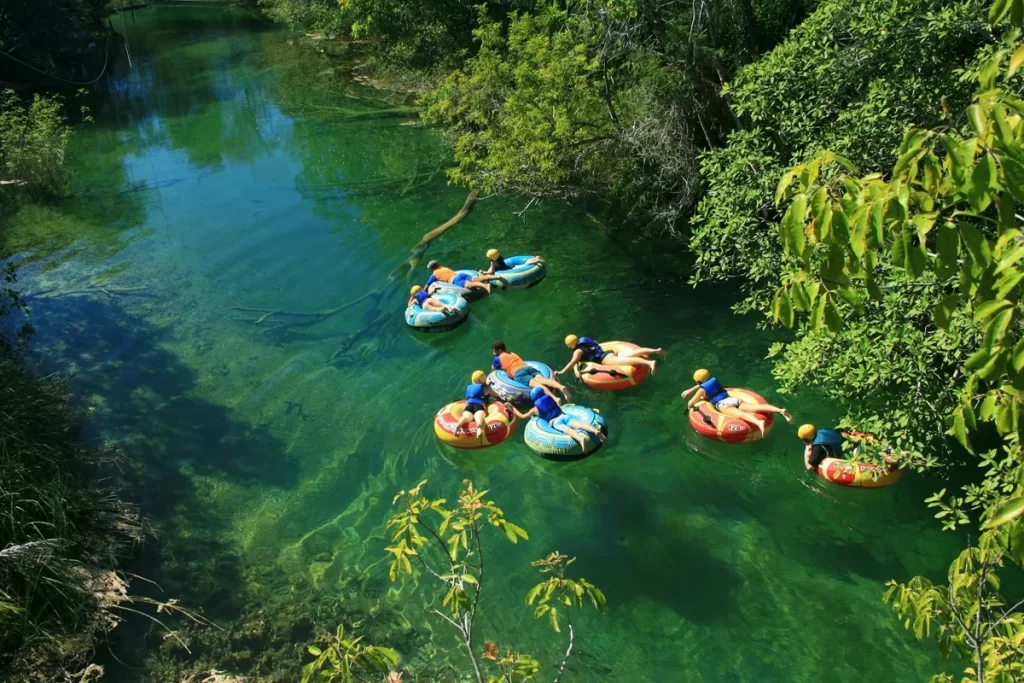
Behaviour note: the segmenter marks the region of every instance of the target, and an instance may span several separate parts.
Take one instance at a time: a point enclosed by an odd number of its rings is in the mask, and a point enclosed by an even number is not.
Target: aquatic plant
[[[444,587],[442,602],[448,613],[434,608],[427,610],[455,629],[469,659],[474,680],[481,683],[517,683],[533,680],[542,667],[532,656],[506,648],[503,654],[497,644],[487,641],[479,653],[475,644],[475,626],[485,583],[485,565],[482,535],[488,528],[500,530],[511,543],[529,539],[526,531],[506,519],[502,510],[466,479],[456,506],[448,508],[446,499],[430,499],[422,494],[425,479],[408,491],[400,491],[392,502],[401,508],[388,519],[387,527],[393,529],[392,543],[386,550],[393,556],[388,574],[393,582],[421,572],[432,577]],[[588,599],[595,609],[603,610],[607,602],[601,590],[586,580],[566,578],[565,571],[575,560],[556,551],[530,564],[548,577],[528,591],[526,603],[534,608],[534,619],[547,617],[553,630],[560,634],[562,621],[569,627],[567,647],[553,680],[558,683],[565,671],[576,644],[571,612],[582,608]],[[381,675],[388,674],[387,681],[401,681],[402,674],[394,670],[398,663],[397,653],[390,649],[363,644],[361,638],[345,639],[343,628],[339,625],[336,635],[326,638],[326,648],[312,646],[307,650],[317,658],[303,669],[303,683],[341,681],[379,681]],[[485,675],[482,662],[488,662],[495,673]]]
[[[11,89],[0,92],[0,185],[20,187],[37,194],[48,195],[61,195],[66,191],[65,150],[73,132],[64,114],[64,99],[58,95],[34,95],[30,102],[24,102]],[[88,117],[88,112],[83,107],[83,117]]]

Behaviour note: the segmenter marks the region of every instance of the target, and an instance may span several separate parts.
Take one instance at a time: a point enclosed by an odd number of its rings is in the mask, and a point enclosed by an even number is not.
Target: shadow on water
[[[663,519],[649,493],[617,481],[602,486],[603,500],[590,508],[593,524],[603,532],[591,538],[577,537],[562,551],[577,557],[592,582],[603,588],[610,604],[624,605],[633,604],[639,599],[646,599],[668,607],[681,617],[691,622],[704,625],[728,618],[737,608],[735,592],[742,583],[743,578],[713,552],[713,540],[700,529],[689,529]]]
[[[293,488],[299,474],[296,463],[286,458],[284,445],[259,426],[253,427],[232,418],[226,408],[193,397],[197,373],[161,346],[169,335],[118,305],[91,298],[69,296],[31,300],[33,321],[46,335],[36,340],[44,364],[71,375],[71,381],[87,398],[94,424],[106,437],[106,443],[122,453],[130,499],[138,501],[156,529],[158,557],[151,557],[144,548],[141,566],[133,569],[158,581],[167,594],[215,619],[230,619],[240,611],[245,598],[241,590],[223,591],[225,585],[242,586],[240,552],[229,542],[225,518],[205,509],[196,478],[205,477],[264,488]]]

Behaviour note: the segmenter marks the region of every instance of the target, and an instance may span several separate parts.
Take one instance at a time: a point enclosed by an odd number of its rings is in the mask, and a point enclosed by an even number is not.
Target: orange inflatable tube
[[[644,365],[622,366],[619,373],[613,374],[603,371],[593,371],[591,363],[580,363],[574,367],[574,375],[588,386],[597,390],[614,391],[624,390],[637,385],[644,381],[650,374],[650,369]],[[602,349],[608,352],[616,353],[627,350],[639,348],[636,344],[629,342],[611,341],[609,342],[599,342]]]
[[[443,442],[454,447],[466,449],[484,448],[496,445],[507,439],[514,431],[517,419],[503,404],[495,403],[488,406],[485,428],[479,432],[475,421],[471,421],[461,428],[456,428],[464,409],[466,402],[462,400],[445,405],[436,415],[434,421],[434,430],[437,437]]]
[[[763,436],[756,427],[741,419],[728,416],[720,412],[705,399],[696,404],[689,413],[689,423],[697,433],[708,438],[726,443],[734,444],[758,440]],[[730,397],[736,397],[741,403],[752,404],[766,404],[765,399],[756,393],[749,390],[729,387],[725,389]],[[774,413],[755,413],[765,424],[764,435],[770,432],[774,421]]]
[[[899,480],[904,472],[900,469],[890,469],[873,463],[855,462],[834,458],[825,458],[818,467],[817,474],[824,479],[836,484],[849,487],[864,488],[880,488],[888,486]]]

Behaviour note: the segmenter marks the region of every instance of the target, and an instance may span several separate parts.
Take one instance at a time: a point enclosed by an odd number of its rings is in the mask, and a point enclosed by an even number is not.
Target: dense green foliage
[[[74,131],[65,119],[63,99],[59,96],[33,95],[31,102],[24,102],[11,90],[0,92],[0,182],[39,195],[61,195],[68,185],[65,169],[65,149]]]
[[[1018,212],[1024,197],[1024,102],[1018,98],[1024,49],[1018,30],[1003,31],[997,22],[1010,11],[1010,3],[1000,1],[989,13],[997,48],[985,50],[976,74],[973,102],[941,128],[907,128],[890,169],[861,176],[855,163],[827,151],[784,174],[775,201],[789,201],[778,232],[783,249],[781,282],[772,304],[774,319],[788,326],[799,325],[799,338],[784,350],[778,373],[790,381],[815,382],[814,358],[827,367],[818,381],[843,398],[877,382],[903,399],[908,408],[871,401],[854,418],[902,448],[929,447],[923,465],[935,464],[941,425],[968,452],[975,453],[974,442],[1001,444],[980,454],[984,479],[947,498],[945,489],[928,500],[948,529],[981,519],[981,537],[950,566],[948,585],[936,585],[920,576],[903,585],[891,581],[887,599],[920,639],[934,635],[944,656],[954,651],[970,663],[965,680],[1010,682],[1024,675],[1024,615],[999,594],[998,570],[1008,560],[1024,565],[1024,418],[1024,340],[1020,323],[1024,276],[1024,220]],[[1016,1],[1012,13],[1013,23],[1024,26],[1024,2]]]
[[[426,479],[408,491],[400,491],[393,500],[401,506],[386,523],[392,531],[390,577],[393,582],[405,576],[437,580],[445,590],[440,609],[429,610],[456,631],[472,669],[465,677],[478,683],[523,683],[533,680],[541,670],[541,664],[531,656],[488,642],[480,650],[476,644],[476,622],[485,583],[484,547],[480,538],[490,527],[502,532],[511,543],[529,539],[526,531],[506,519],[501,509],[465,479],[456,506],[449,508],[445,499],[428,499],[422,492]],[[607,602],[601,590],[586,580],[566,578],[566,570],[576,559],[555,552],[531,564],[547,577],[532,588],[526,596],[526,604],[534,608],[534,619],[546,618],[554,632],[562,633],[562,623],[568,628],[568,648],[552,680],[559,682],[573,653],[576,638],[571,615],[589,601],[595,609],[603,610]],[[361,638],[344,638],[344,628],[339,626],[336,634],[322,639],[323,647],[314,646],[307,649],[316,658],[304,667],[302,682],[346,683],[376,680],[387,673],[387,681],[401,682],[402,674],[397,670],[399,655],[389,648],[364,644]]]

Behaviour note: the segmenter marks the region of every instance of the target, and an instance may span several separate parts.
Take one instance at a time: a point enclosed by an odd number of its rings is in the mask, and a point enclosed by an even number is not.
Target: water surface
[[[556,549],[579,558],[574,568],[607,592],[608,613],[578,619],[579,656],[567,681],[920,681],[944,667],[930,644],[916,644],[880,600],[884,580],[943,572],[959,543],[939,533],[921,501],[933,484],[908,477],[897,487],[873,492],[828,487],[804,473],[794,429],[780,426],[762,443],[729,447],[699,439],[687,426],[680,394],[695,367],[710,367],[726,380],[787,403],[800,420],[826,424],[840,412],[814,396],[778,397],[764,355],[774,337],[729,311],[735,293],[712,287],[689,289],[681,249],[609,231],[608,219],[581,206],[549,201],[516,216],[525,199],[486,197],[470,217],[430,246],[409,277],[399,270],[422,235],[456,212],[466,193],[444,184],[445,151],[434,132],[382,113],[402,100],[351,82],[342,68],[283,32],[221,8],[160,7],[127,22],[134,67],[122,60],[71,150],[76,197],[57,208],[24,210],[11,227],[30,260],[23,280],[32,300],[41,357],[70,374],[87,401],[100,438],[122,450],[160,539],[145,550],[144,564],[166,591],[224,624],[260,609],[324,625],[312,605],[331,599],[401,615],[401,625],[362,624],[373,633],[416,633],[395,643],[413,663],[459,656],[450,633],[422,613],[431,593],[413,585],[387,592],[384,524],[394,492],[425,478],[431,492],[451,498],[467,476],[487,489],[531,538],[515,547],[494,536],[482,638],[530,652],[553,667],[564,645],[521,603],[535,576],[528,562]],[[487,367],[491,341],[503,339],[522,356],[560,365],[568,358],[561,339],[570,332],[664,346],[670,355],[653,379],[629,393],[601,394],[576,386],[579,402],[599,408],[610,423],[610,445],[586,461],[564,465],[540,460],[517,438],[485,452],[454,451],[435,442],[430,421],[438,407],[460,393],[473,370]],[[468,323],[445,336],[410,333],[401,316],[407,286],[425,278],[427,257],[456,265],[480,264],[488,247],[546,256],[551,273],[541,286],[475,303]],[[370,293],[358,306],[316,322],[250,313],[232,307],[311,311],[330,309]],[[116,671],[124,681],[142,677],[138,668]]]

